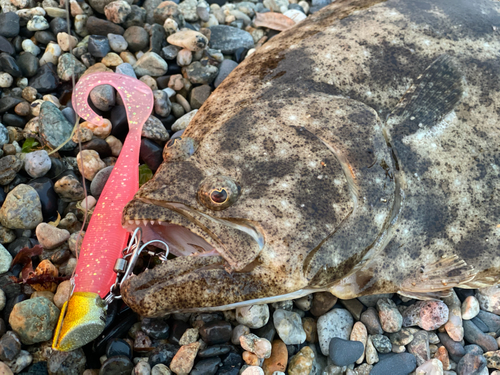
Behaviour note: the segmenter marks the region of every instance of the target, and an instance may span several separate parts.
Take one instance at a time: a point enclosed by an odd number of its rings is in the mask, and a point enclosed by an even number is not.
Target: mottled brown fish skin
[[[183,225],[211,242],[216,236],[236,258],[240,249],[230,246],[238,241],[224,236],[222,228],[215,228],[211,238],[190,221],[159,206],[167,202],[179,202],[218,219],[249,219],[265,233],[266,245],[244,271],[229,273],[222,259],[197,260],[178,258],[130,280],[124,287],[124,300],[143,315],[157,316],[167,312],[218,306],[288,293],[305,288],[328,289],[344,299],[361,295],[402,291],[416,295],[455,286],[476,287],[497,284],[500,271],[499,243],[500,231],[500,37],[500,3],[487,0],[417,0],[359,1],[338,1],[269,41],[238,67],[207,100],[183,135],[198,146],[195,153],[163,164],[152,181],[145,185],[124,212],[124,220],[162,220]],[[208,176],[227,175],[241,185],[241,195],[233,207],[217,212],[208,210],[196,200],[198,187]],[[397,104],[422,74],[441,91],[430,100],[418,101],[419,109]],[[441,62],[435,72],[426,69],[435,61]],[[417,86],[406,98],[420,93]],[[424,279],[417,273],[423,266],[424,271]],[[413,122],[412,116],[425,122]],[[445,53],[449,58],[438,60]]]

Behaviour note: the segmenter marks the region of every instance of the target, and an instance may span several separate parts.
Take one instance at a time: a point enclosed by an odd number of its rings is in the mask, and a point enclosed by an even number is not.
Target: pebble
[[[92,102],[99,110],[104,111],[108,111],[115,105],[116,99],[115,89],[110,85],[101,85],[92,89],[90,93],[90,98]],[[111,130],[111,124],[109,121],[107,122],[109,129],[109,131],[106,136],[108,135]],[[99,129],[100,127],[88,124],[95,129]]]
[[[108,4],[104,8],[104,12],[107,19],[112,22],[118,24],[125,22],[127,18],[132,11],[131,7],[127,1],[121,0],[117,0],[119,1],[114,1]]]
[[[0,274],[2,274],[8,271],[10,267],[12,261],[12,257],[11,255],[4,246],[0,244]],[[5,295],[3,295],[3,305],[5,305]],[[0,300],[2,300],[2,296],[0,296]]]
[[[337,301],[337,297],[328,292],[320,292],[314,294],[310,311],[312,315],[317,317],[323,315],[327,312],[334,306]]]
[[[242,325],[252,329],[257,329],[262,327],[266,325],[269,320],[270,315],[269,312],[269,308],[267,304],[263,304],[261,305],[253,305],[242,307],[236,308],[236,321]]]
[[[472,321],[468,320],[463,320],[464,333],[464,337],[468,342],[473,343],[478,345],[485,351],[493,351],[498,350],[498,344],[495,339],[491,336],[481,331]]]
[[[83,150],[77,154],[77,159],[78,167],[81,173],[87,180],[92,181],[96,174],[102,169],[106,167],[106,164],[100,159],[99,155],[96,151],[92,150]]]
[[[48,22],[44,17],[39,15],[35,15],[32,19],[28,21],[27,25],[27,29],[30,31],[36,31],[45,30],[49,29],[50,26]]]
[[[51,168],[51,160],[48,154],[45,150],[36,151],[32,152],[26,154],[24,161],[24,168],[29,175],[33,178],[43,177]]]
[[[288,367],[288,375],[299,375],[310,374],[313,367],[315,356],[314,352],[309,346],[305,346],[295,355],[290,359]]]
[[[425,362],[430,359],[430,351],[429,344],[428,335],[426,331],[420,331],[414,334],[414,338],[407,346],[408,352],[414,354],[416,358],[417,364],[419,366]]]
[[[12,85],[14,81],[12,76],[8,73],[0,73],[0,88],[7,88],[11,86]]]
[[[200,342],[195,342],[188,345],[181,346],[178,352],[174,356],[170,365],[170,369],[176,374],[189,374],[194,364],[194,360],[197,354],[200,347]]]
[[[388,374],[395,375],[406,375],[412,372],[416,367],[416,360],[415,356],[409,353],[402,353],[398,354],[393,354],[386,357],[381,360],[374,366],[370,374],[371,375],[384,375]]]
[[[460,360],[457,364],[456,371],[458,375],[463,375],[480,374],[482,370],[486,369],[487,361],[483,355],[482,350],[476,351],[478,350],[474,350],[465,354]]]
[[[18,15],[14,12],[9,12],[4,10],[4,12],[0,16],[0,35],[6,38],[11,38],[15,37],[19,34],[20,28],[20,19]]]
[[[442,362],[437,359],[434,358],[427,361],[417,367],[415,371],[417,375],[442,375],[443,373],[443,366]]]
[[[302,318],[303,328],[306,334],[306,340],[310,343],[315,343],[318,341],[317,332],[317,326],[316,321],[314,318],[310,317],[304,317],[306,318]]]
[[[113,168],[113,166],[108,166],[97,173],[91,183],[90,189],[93,196],[98,197],[101,193]]]
[[[62,309],[63,306],[66,301],[68,301],[72,290],[71,280],[65,280],[58,285],[56,292],[53,298],[53,302],[56,306],[57,308]]]
[[[128,44],[128,49],[132,52],[136,52],[140,51],[144,49],[148,46],[149,42],[149,36],[147,32],[144,28],[137,26],[132,26],[127,29],[123,35],[124,38]]]
[[[464,331],[463,327],[461,309],[459,305],[453,305],[449,307],[449,318],[444,327],[446,331],[453,340],[457,341],[461,341],[464,336]]]
[[[477,316],[479,318],[486,324],[491,332],[495,332],[499,330],[500,330],[500,316],[490,313],[486,311],[480,310]]]
[[[320,344],[321,351],[325,356],[329,354],[329,346],[330,340],[334,337],[336,337],[348,340],[350,336],[353,324],[353,319],[350,313],[344,309],[334,309],[319,318],[317,324],[319,345]]]
[[[421,328],[428,331],[434,330],[442,326],[448,321],[449,313],[448,305],[441,301],[419,301],[405,309],[403,316],[403,326],[407,327],[417,325]]]
[[[166,74],[168,69],[168,65],[159,55],[154,52],[147,52],[141,56],[133,66],[134,71],[136,75],[140,77],[146,75],[154,77],[158,77]]]
[[[134,367],[132,361],[126,356],[119,355],[121,356],[115,356],[108,358],[103,362],[100,370],[98,375],[107,375],[126,374],[130,374]]]
[[[59,246],[66,242],[69,238],[70,234],[67,230],[58,228],[52,225],[45,223],[40,223],[36,228],[36,235],[39,242],[43,248],[49,250],[54,249]]]
[[[188,50],[194,52],[203,50],[208,44],[208,40],[205,35],[199,32],[191,30],[183,30],[171,35],[167,39],[168,43]]]
[[[284,342],[280,340],[274,340],[272,343],[271,357],[264,359],[262,366],[263,371],[266,375],[273,374],[277,371],[284,372],[287,366],[288,360],[288,351],[286,346]]]
[[[440,346],[434,356],[436,358],[441,361],[444,370],[450,370],[451,366],[450,365],[450,359],[448,353],[448,352],[445,346]]]
[[[478,292],[476,293],[476,297],[479,303],[481,309],[495,314],[500,316],[500,286],[496,285],[491,287],[478,289]]]
[[[93,16],[89,16],[86,25],[87,32],[91,35],[101,35],[105,36],[110,33],[119,35],[123,35],[125,30],[120,26],[113,23],[107,20],[100,19]]]
[[[57,106],[50,102],[46,101],[41,104],[39,119],[39,124],[40,134],[44,140],[50,147],[55,149],[69,138],[72,132],[73,124],[69,123],[57,107]],[[72,150],[77,145],[70,140],[60,150]]]
[[[254,48],[254,42],[251,34],[246,31],[233,27],[225,25],[217,25],[217,26],[208,27],[211,32],[210,43],[210,47],[214,49],[219,50],[224,54],[232,54],[239,48]]]
[[[306,334],[302,326],[302,323],[300,315],[294,312],[278,309],[273,314],[273,319],[274,325],[279,336],[282,341],[287,345],[302,344],[306,338]]]
[[[342,367],[352,364],[356,361],[362,356],[364,351],[364,344],[358,341],[345,340],[340,338],[335,337],[331,339],[329,346],[329,357],[334,365]]]
[[[362,313],[360,317],[360,321],[364,323],[367,329],[368,333],[373,334],[371,335],[378,334],[382,334],[383,330],[380,323],[378,314],[375,308],[373,307],[368,307],[368,309]]]
[[[401,329],[403,321],[403,317],[392,300],[387,298],[382,298],[377,301],[377,308],[382,328],[385,332],[390,333],[398,332]]]
[[[69,51],[76,47],[78,40],[76,37],[69,35],[65,32],[61,32],[57,34],[57,41],[59,46],[60,46],[62,51]]]
[[[210,358],[202,360],[201,360],[195,364],[190,374],[191,375],[215,375],[221,363],[221,359],[218,357],[212,357],[214,358]]]
[[[11,361],[20,353],[21,349],[21,342],[17,334],[12,331],[7,331],[0,339],[0,361]]]
[[[390,353],[392,349],[392,344],[387,336],[378,334],[376,335],[371,335],[370,337],[373,345],[377,351],[377,352],[382,353]]]
[[[124,37],[122,35],[109,33],[107,36],[109,45],[112,50],[117,53],[120,53],[127,50],[128,46],[128,44]]]
[[[461,308],[462,318],[464,320],[470,320],[477,316],[479,312],[480,309],[478,300],[473,296],[468,296],[464,301],[462,304]]]
[[[84,197],[84,191],[80,181],[77,177],[72,174],[69,174],[59,179],[54,185],[54,189],[55,191],[63,202],[74,202],[82,200]]]
[[[208,345],[225,343],[231,339],[232,333],[232,327],[230,323],[226,321],[219,320],[215,320],[210,322],[203,325],[200,329],[200,335],[204,342],[208,344]]]
[[[193,88],[190,94],[190,100],[189,102],[192,109],[199,109],[208,98],[210,95],[212,91],[211,87],[208,85],[203,85]]]
[[[153,92],[154,98],[154,110],[156,114],[162,117],[167,117],[170,113],[172,108],[172,104],[169,99],[167,93],[162,90],[156,90]]]
[[[40,199],[36,191],[33,187],[21,183],[8,193],[2,206],[0,209],[0,222],[2,226],[12,229],[35,229],[37,225],[43,221],[43,218]]]
[[[59,309],[51,302],[48,299],[41,297],[29,299],[18,303],[14,306],[9,318],[9,323],[14,331],[18,334],[22,343],[28,345],[49,340],[51,337],[59,316]]]
[[[243,349],[255,354],[259,358],[268,358],[271,356],[271,352],[272,348],[271,344],[268,340],[264,338],[260,338],[254,334],[248,334],[240,337],[240,344]]]
[[[196,84],[209,84],[213,82],[218,72],[218,68],[212,65],[208,65],[204,66],[201,62],[195,61],[186,67],[184,71],[187,78],[191,83]]]

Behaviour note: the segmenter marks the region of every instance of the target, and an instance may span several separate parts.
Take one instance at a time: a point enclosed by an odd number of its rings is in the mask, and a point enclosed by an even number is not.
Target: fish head
[[[160,239],[168,244],[170,252],[178,257],[128,280],[123,289],[125,301],[143,315],[158,316],[166,312],[228,307],[246,301],[259,301],[300,291],[313,286],[314,274],[310,273],[311,264],[318,268],[326,255],[334,263],[322,279],[339,280],[355,266],[357,257],[345,262],[335,260],[344,256],[340,243],[328,250],[323,257],[317,257],[325,242],[335,235],[356,204],[352,188],[352,173],[335,151],[335,146],[304,126],[314,121],[305,108],[292,103],[276,110],[269,103],[261,102],[245,106],[214,121],[204,111],[196,115],[180,139],[170,141],[164,148],[164,161],[153,178],[144,185],[124,210],[123,225],[131,231],[141,226],[144,241]],[[323,98],[323,105],[332,106],[332,98]],[[375,116],[370,109],[367,116]],[[346,101],[339,99],[338,106]]]

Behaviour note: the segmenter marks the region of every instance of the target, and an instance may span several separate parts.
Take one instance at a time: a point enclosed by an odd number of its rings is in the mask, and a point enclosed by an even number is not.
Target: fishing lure
[[[76,349],[95,339],[104,329],[107,302],[111,301],[115,295],[113,289],[117,282],[116,272],[131,273],[131,267],[124,269],[116,268],[115,264],[121,257],[121,253],[127,244],[129,233],[121,225],[122,209],[133,197],[139,186],[139,152],[142,128],[152,111],[154,99],[151,89],[144,83],[131,77],[115,73],[100,73],[88,74],[81,78],[75,88],[72,101],[75,110],[81,118],[98,126],[103,124],[103,119],[89,107],[88,98],[91,90],[98,85],[108,84],[114,87],[121,96],[126,109],[129,131],[120,154],[96,205],[83,240],[74,276],[72,295],[62,308],[54,336],[53,348],[64,351]],[[140,233],[134,233],[132,244],[133,249],[139,249]]]

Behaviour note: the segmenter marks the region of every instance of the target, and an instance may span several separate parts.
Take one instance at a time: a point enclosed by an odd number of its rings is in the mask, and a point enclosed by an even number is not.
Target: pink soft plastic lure
[[[53,348],[60,350],[73,350],[91,341],[101,333],[104,326],[105,305],[102,299],[108,294],[115,281],[116,275],[113,269],[115,262],[127,244],[129,234],[121,225],[122,210],[138,190],[139,184],[139,173],[138,169],[140,144],[142,128],[152,111],[154,99],[151,89],[144,83],[131,77],[115,73],[93,73],[81,78],[75,88],[72,100],[74,109],[81,118],[96,125],[103,124],[103,120],[89,107],[88,98],[91,90],[97,86],[107,84],[113,86],[119,93],[125,106],[129,125],[129,131],[120,154],[96,205],[83,240],[73,280],[74,289],[70,299],[63,307],[54,337]]]

